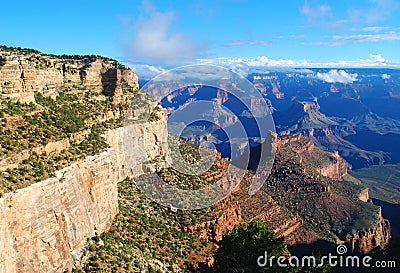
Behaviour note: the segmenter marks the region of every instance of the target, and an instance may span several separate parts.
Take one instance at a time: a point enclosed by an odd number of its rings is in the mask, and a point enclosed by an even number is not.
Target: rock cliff
[[[360,252],[367,253],[377,246],[384,247],[389,241],[390,227],[387,220],[383,219],[378,207],[369,202],[365,202],[368,198],[368,194],[364,191],[360,192],[359,188],[343,179],[347,172],[347,163],[335,152],[328,152],[315,147],[309,138],[297,134],[280,137],[277,142],[278,148],[274,166],[264,188],[265,192],[269,194],[279,206],[288,208],[292,214],[300,216],[304,229],[300,232],[296,232],[289,238],[289,242],[306,243],[311,239],[315,240],[319,238],[333,242],[348,242],[354,252]]]
[[[136,75],[128,68],[113,60],[95,56],[61,56],[46,55],[34,50],[0,47],[0,55],[4,63],[0,68],[0,90],[2,97],[6,97],[24,102],[34,102],[34,92],[40,92],[47,96],[55,96],[61,87],[66,83],[71,84],[82,85],[94,90],[101,92],[117,101],[123,99],[122,89],[121,86],[128,85],[132,88],[138,88],[138,80]]]
[[[0,272],[60,272],[73,266],[73,261],[78,258],[87,239],[109,230],[118,210],[118,182],[127,177],[133,177],[143,174],[142,163],[156,157],[162,157],[166,151],[161,147],[166,121],[165,112],[161,110],[154,121],[134,123],[127,128],[119,127],[126,108],[138,88],[137,76],[128,68],[111,59],[95,56],[60,56],[46,55],[34,50],[15,48],[0,47],[0,81],[2,121],[1,140],[2,158],[0,162],[1,180],[17,187],[9,187],[2,183],[0,203]],[[123,151],[124,132],[129,129],[136,133],[132,136],[135,151],[128,164]],[[74,130],[64,129],[75,121],[81,124]],[[64,113],[64,117],[54,117],[58,113]]]
[[[372,201],[369,196],[369,190],[370,189],[366,188],[362,190],[359,195],[359,199],[364,202],[372,202]]]
[[[147,154],[135,155],[138,160],[137,165],[129,167],[126,163],[123,151],[123,139],[124,127],[108,131],[105,137],[111,148],[98,155],[88,157],[82,161],[73,164],[57,172],[57,177],[50,178],[15,192],[6,194],[0,199],[0,268],[0,272],[61,272],[66,268],[71,268],[73,264],[73,259],[77,258],[87,239],[108,230],[118,210],[117,183],[128,176],[133,177],[143,173],[140,160],[144,161],[149,156],[155,157],[163,154],[160,143],[154,139],[162,139],[165,123],[164,119],[149,124],[143,123],[137,124],[134,130],[139,133],[133,137],[137,139],[138,151],[146,151]]]
[[[383,218],[382,215],[381,208],[379,208],[377,220],[371,228],[367,228],[359,231],[354,232],[346,236],[345,243],[353,253],[363,253],[365,254],[371,252],[374,248],[386,246],[389,241],[391,232],[390,225],[389,221]]]

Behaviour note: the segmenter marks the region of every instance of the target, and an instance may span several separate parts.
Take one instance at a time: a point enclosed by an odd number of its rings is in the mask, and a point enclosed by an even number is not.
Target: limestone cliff
[[[0,212],[0,272],[59,272],[72,267],[74,259],[78,257],[87,239],[108,230],[118,210],[118,190],[117,183],[125,178],[143,174],[143,163],[155,157],[162,157],[166,151],[161,144],[166,122],[165,111],[158,111],[156,120],[138,122],[127,128],[121,127],[126,108],[138,88],[137,76],[128,68],[114,60],[96,56],[56,56],[43,54],[35,50],[0,47],[0,102],[2,127],[0,134],[2,138],[0,167],[1,185]],[[134,133],[131,138],[135,146],[128,165],[123,150],[123,137],[128,128]],[[71,130],[65,128],[74,122],[80,125]]]
[[[127,85],[134,89],[138,87],[137,76],[128,68],[113,60],[95,56],[61,56],[46,55],[34,50],[0,47],[0,55],[3,61],[0,67],[0,90],[2,97],[6,97],[24,102],[34,102],[34,92],[40,92],[46,95],[50,95],[55,96],[60,87],[66,83],[69,84],[83,85],[93,90],[99,91],[116,100],[124,100],[121,85]]]
[[[6,194],[0,200],[0,262],[0,272],[62,272],[64,268],[71,268],[73,259],[78,257],[81,249],[88,238],[108,230],[118,210],[117,183],[128,176],[136,176],[143,173],[140,160],[144,161],[149,156],[153,157],[162,155],[161,143],[154,140],[162,138],[165,122],[165,118],[150,124],[142,123],[136,125],[135,132],[141,132],[132,137],[137,138],[138,151],[146,151],[147,154],[136,154],[137,160],[137,165],[129,167],[126,163],[123,151],[123,139],[124,127],[108,131],[105,137],[111,147],[101,154],[89,157],[57,172],[57,177],[50,178],[13,193]]]

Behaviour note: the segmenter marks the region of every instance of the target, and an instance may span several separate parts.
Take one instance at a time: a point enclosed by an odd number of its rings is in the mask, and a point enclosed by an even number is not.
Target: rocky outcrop
[[[379,247],[385,246],[389,241],[390,237],[390,222],[382,217],[381,209],[379,209],[378,216],[378,220],[372,228],[362,231],[360,231],[354,234],[349,234],[346,238],[345,244],[350,248],[352,253],[363,253],[365,254],[371,252],[374,248]]]
[[[0,200],[1,228],[1,240],[4,244],[1,248],[0,256],[2,261],[9,261],[0,265],[0,272],[48,272],[53,271],[62,272],[63,268],[72,266],[72,260],[79,252],[88,238],[108,229],[118,210],[117,203],[117,181],[124,177],[119,175],[118,166],[116,165],[115,152],[107,152],[88,158],[82,162],[73,164],[59,172],[57,177],[48,179],[13,193],[7,194]]]
[[[146,123],[140,123],[133,125],[137,134],[133,136],[138,147],[137,151],[144,151],[146,154],[134,154],[138,161],[135,166],[127,165],[123,150],[123,143],[124,127],[108,131],[105,137],[111,148],[98,155],[88,157],[84,160],[73,164],[57,172],[57,177],[53,177],[12,193],[5,194],[0,200],[0,262],[0,272],[62,272],[64,268],[72,268],[73,260],[80,255],[80,251],[88,238],[108,230],[118,210],[117,183],[128,176],[136,176],[143,173],[141,163],[150,157],[162,155],[161,141],[165,124],[165,118],[150,124]]]
[[[70,146],[69,140],[67,139],[47,143],[44,147],[44,150],[46,154],[54,153],[58,153],[65,149],[69,148]]]
[[[372,201],[369,196],[369,190],[370,189],[366,188],[362,190],[359,195],[359,199],[363,202],[368,202],[372,203]]]
[[[331,163],[327,165],[320,168],[319,171],[321,174],[334,180],[339,180],[343,178],[343,176],[347,174],[348,165],[346,161],[341,157],[337,151],[334,151],[332,155],[335,160],[331,161]]]
[[[288,220],[280,222],[287,224],[289,228],[284,228],[284,235],[290,245],[301,243],[311,243],[323,238],[335,242],[347,242],[352,251],[366,253],[377,247],[384,247],[388,242],[390,234],[390,228],[387,220],[383,219],[378,207],[363,204],[359,201],[369,202],[368,190],[363,190],[359,196],[353,195],[349,196],[348,192],[356,189],[348,189],[349,185],[341,181],[347,170],[347,164],[338,154],[322,150],[312,144],[310,139],[301,135],[286,135],[277,139],[277,152],[274,166],[266,182],[265,190],[279,205],[288,208],[293,214],[298,214],[305,225],[295,222],[291,224]]]
[[[334,180],[341,180],[343,176],[347,174],[348,164],[339,154],[337,151],[331,152],[316,149],[314,144],[311,139],[303,136],[303,135],[299,133],[292,135],[286,135],[282,136],[277,139],[277,147],[289,144],[293,151],[301,156],[301,160],[300,163],[306,163],[303,165],[310,165],[311,168],[315,168],[321,174]]]
[[[70,147],[70,141],[67,139],[62,139],[58,141],[51,141],[44,145],[39,146],[24,150],[20,152],[4,158],[4,159],[0,160],[0,171],[6,171],[7,169],[11,169],[18,168],[23,160],[28,159],[32,152],[39,154],[49,154],[54,153],[58,154],[63,150]]]
[[[200,238],[217,242],[221,240],[226,231],[233,229],[237,225],[244,223],[241,214],[241,207],[232,197],[228,197],[227,199],[220,203],[216,207],[217,212],[214,218],[209,216],[210,220],[202,222],[198,224],[190,226],[184,227],[181,229],[185,232],[194,233],[198,234]]]
[[[48,96],[56,96],[59,87],[66,84],[71,86],[78,85],[102,92],[113,100],[118,101],[124,100],[121,87],[124,85],[129,88],[136,89],[138,88],[137,76],[128,68],[113,60],[108,59],[95,56],[63,56],[61,57],[43,54],[33,50],[25,50],[2,47],[0,50],[0,55],[4,63],[0,68],[0,91],[3,97],[9,98],[23,102],[35,102],[34,97],[34,92],[40,92]]]

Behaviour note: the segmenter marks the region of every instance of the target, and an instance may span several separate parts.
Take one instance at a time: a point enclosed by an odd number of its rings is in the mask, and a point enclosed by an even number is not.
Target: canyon
[[[0,272],[62,272],[86,263],[90,257],[104,257],[96,254],[111,248],[102,248],[101,244],[117,245],[116,235],[128,235],[126,241],[122,240],[119,244],[138,244],[145,224],[149,233],[162,227],[169,230],[168,234],[176,234],[180,246],[187,235],[207,245],[201,256],[193,245],[187,258],[195,264],[205,262],[212,265],[211,253],[214,245],[221,240],[225,232],[244,222],[260,219],[268,224],[278,237],[284,238],[289,246],[312,243],[318,240],[347,244],[353,252],[367,253],[375,248],[386,246],[390,236],[390,225],[382,216],[380,208],[372,204],[365,189],[346,180],[348,165],[339,153],[322,150],[312,141],[316,131],[310,134],[284,134],[276,140],[277,153],[274,166],[262,189],[252,196],[247,193],[253,174],[247,171],[245,177],[229,177],[242,184],[228,197],[207,209],[187,213],[161,207],[136,190],[135,181],[150,171],[173,173],[165,160],[169,152],[165,142],[167,111],[159,107],[151,120],[139,119],[157,104],[139,91],[137,76],[128,68],[113,60],[96,56],[55,56],[42,54],[33,50],[12,49],[2,47],[0,51],[3,63],[0,67],[0,83],[3,109],[9,111],[2,117],[7,125],[17,119],[27,123],[38,112],[54,108],[54,104],[75,103],[102,105],[108,110],[86,118],[78,131],[61,131],[64,135],[56,137],[52,135],[46,138],[44,133],[38,137],[45,139],[39,144],[21,145],[12,152],[4,150],[0,166],[3,180],[16,184],[10,177],[16,169],[21,174],[23,165],[32,164],[35,178],[40,180],[42,166],[37,162],[26,162],[39,155],[55,165],[59,159],[64,164],[39,182],[31,181],[16,188],[4,188],[0,201]],[[168,245],[163,238],[164,233],[158,233],[146,241],[147,247],[140,250],[153,258],[137,258],[137,262],[165,271],[171,268],[178,270],[184,263],[174,258],[168,262],[162,262],[175,254],[164,250],[165,259],[154,254],[159,247],[149,250],[151,242],[158,240]],[[215,171],[204,179],[209,183],[222,177],[227,160],[219,156]],[[315,103],[303,103],[303,112],[324,119]],[[124,138],[129,131],[133,153],[126,154]],[[14,107],[31,107],[36,107],[29,113],[14,111]],[[138,122],[125,124],[120,120],[126,115]],[[130,111],[125,110],[131,101],[141,106]],[[224,103],[228,99],[224,93],[218,92],[219,103]],[[125,229],[124,216],[129,224],[137,224],[136,229]],[[157,168],[149,169],[151,161],[159,162]],[[128,214],[134,211],[143,214],[142,218]],[[278,84],[274,89],[277,97],[281,97]],[[64,93],[71,97],[67,101],[60,100]],[[3,135],[17,133],[7,127],[10,133],[2,131]],[[104,142],[101,150],[91,148]],[[93,241],[100,247],[91,250]],[[189,186],[194,178],[187,176]],[[170,217],[181,221],[168,222]],[[236,118],[225,122],[236,123]],[[254,100],[252,107],[260,103]]]
[[[369,69],[357,68],[347,69],[347,73],[355,73],[357,79],[348,83],[323,81],[320,76],[330,72],[330,69],[322,68],[313,68],[311,69],[280,69],[249,73],[248,78],[260,91],[273,107],[277,131],[283,134],[301,132],[311,137],[318,146],[332,150],[338,150],[340,155],[355,169],[376,165],[398,163],[398,153],[399,121],[398,101],[399,79],[399,69]],[[389,75],[390,79],[384,76]]]

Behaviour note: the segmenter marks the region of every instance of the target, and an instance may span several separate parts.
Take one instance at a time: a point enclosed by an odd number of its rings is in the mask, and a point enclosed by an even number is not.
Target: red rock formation
[[[66,57],[60,58],[56,56],[42,54],[38,52],[25,52],[12,49],[0,49],[0,55],[5,59],[5,63],[0,70],[0,90],[3,96],[23,102],[34,102],[34,92],[40,92],[47,96],[55,96],[58,92],[57,88],[64,85],[74,86],[75,85],[83,85],[99,92],[103,92],[115,100],[119,100],[123,99],[121,88],[122,86],[134,89],[138,88],[137,76],[128,68],[119,64],[113,60],[92,56],[84,56],[80,58],[70,57]]]
[[[381,208],[378,213],[379,215],[378,221],[374,227],[364,231],[360,231],[355,234],[349,234],[346,238],[345,242],[347,246],[348,246],[352,253],[362,253],[366,254],[370,252],[375,248],[379,246],[382,246],[387,244],[390,238],[390,225],[389,221],[383,218],[381,212]]]
[[[372,201],[369,197],[369,189],[367,188],[363,190],[362,190],[359,195],[359,199],[364,202],[368,202],[372,203]]]

